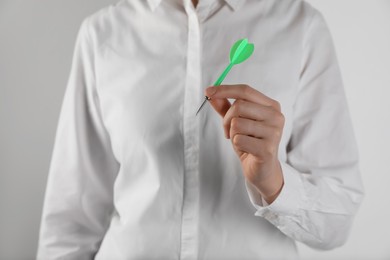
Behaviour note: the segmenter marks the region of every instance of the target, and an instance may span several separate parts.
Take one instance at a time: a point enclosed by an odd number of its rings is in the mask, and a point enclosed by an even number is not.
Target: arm
[[[99,102],[95,87],[93,46],[88,34],[88,18],[83,21],[78,33],[74,51],[71,70],[61,110],[50,167],[42,217],[37,259],[92,259],[98,248],[108,226],[113,208],[113,184],[119,166],[113,155],[108,135],[103,124],[99,107]]]
[[[277,156],[277,147],[280,141],[279,133],[283,127],[283,122],[277,102],[247,86],[224,86],[206,89],[206,94],[211,98],[212,105],[224,118],[225,133],[230,133],[233,147],[240,158],[250,199],[257,211],[254,215],[264,217],[289,237],[318,249],[329,249],[342,245],[346,240],[354,217],[363,197],[363,190],[358,167],[358,155],[351,122],[332,40],[325,22],[320,14],[315,12],[306,30],[300,87],[295,104],[292,135],[287,150],[287,161],[278,161]],[[231,107],[226,98],[234,98],[236,101]]]
[[[294,108],[293,130],[292,135],[288,148],[287,162],[281,163],[285,179],[285,190],[280,194],[280,198],[267,208],[260,208],[257,214],[264,216],[270,213],[267,219],[280,228],[286,234],[310,246],[321,249],[330,249],[341,245],[346,241],[354,217],[363,198],[363,189],[358,166],[358,153],[339,69],[332,40],[329,31],[323,18],[319,13],[315,12],[308,27],[305,40],[300,89]]]

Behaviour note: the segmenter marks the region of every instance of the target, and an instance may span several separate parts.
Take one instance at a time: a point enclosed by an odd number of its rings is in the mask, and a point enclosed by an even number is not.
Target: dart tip
[[[207,96],[205,96],[205,98],[203,102],[199,108],[196,113],[196,117],[200,111],[205,104],[206,102],[207,101],[211,99]]]
[[[202,104],[198,109],[196,113],[196,117],[198,115],[200,111],[204,104],[203,102]]]

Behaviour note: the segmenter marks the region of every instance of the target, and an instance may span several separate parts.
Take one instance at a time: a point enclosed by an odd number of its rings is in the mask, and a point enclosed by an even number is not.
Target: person
[[[297,241],[322,250],[338,247],[344,244],[364,194],[359,169],[358,153],[333,42],[322,14],[303,0],[203,0],[194,3],[188,0],[121,0],[86,17],[81,24],[76,40],[71,69],[58,124],[45,197],[37,258],[42,259],[298,259]],[[233,67],[221,86],[211,86],[229,62],[229,50],[233,43],[245,37],[256,47],[248,60]],[[211,99],[199,114],[194,115],[206,94]]]

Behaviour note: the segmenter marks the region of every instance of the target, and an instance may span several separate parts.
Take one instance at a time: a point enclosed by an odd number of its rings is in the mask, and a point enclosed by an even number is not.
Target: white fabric
[[[358,167],[358,154],[332,40],[321,14],[304,2],[296,0],[281,1],[265,0],[200,0],[196,10],[189,0],[122,0],[87,17],[81,25],[75,46],[72,66],[59,120],[46,191],[37,259],[195,259],[297,259],[296,240],[317,248],[326,249],[341,245],[348,235],[353,218],[364,195]],[[255,51],[247,61],[234,67],[225,79],[224,84],[247,84],[281,103],[286,120],[279,152],[285,183],[279,197],[269,205],[264,205],[261,197],[243,176],[241,166],[229,140],[224,137],[221,118],[209,105],[196,117],[195,112],[203,100],[204,89],[212,84],[228,64],[229,49],[236,40],[247,37],[255,46]]]

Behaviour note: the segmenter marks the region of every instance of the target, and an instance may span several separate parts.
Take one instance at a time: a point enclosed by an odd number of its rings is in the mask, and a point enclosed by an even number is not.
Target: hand
[[[213,107],[223,118],[223,125],[226,138],[230,139],[233,147],[239,158],[242,166],[245,177],[249,182],[255,186],[260,194],[267,203],[272,203],[280,193],[283,185],[283,176],[278,157],[278,149],[281,138],[284,125],[284,117],[281,111],[280,104],[276,101],[268,97],[251,87],[246,85],[222,85],[220,86],[207,88],[205,94],[211,98],[210,102]],[[227,99],[236,99],[232,106]]]

